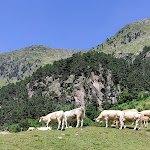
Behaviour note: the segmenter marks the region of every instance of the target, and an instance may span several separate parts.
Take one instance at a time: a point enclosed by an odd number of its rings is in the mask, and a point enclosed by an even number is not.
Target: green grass
[[[121,108],[124,110],[127,109],[135,109],[133,108],[137,109],[140,108],[141,110],[150,109],[150,97],[148,97],[145,99],[137,101],[133,101],[126,103],[121,104],[120,107]]]
[[[78,128],[67,129],[64,131],[59,131],[55,130],[49,131],[36,131],[13,133],[6,135],[0,135],[0,149],[2,150],[6,149],[13,150],[55,150],[59,149],[64,150],[82,150],[86,149],[91,150],[97,149],[95,150],[150,150],[150,130],[143,128],[143,129],[139,131],[135,131],[132,129],[127,128],[122,130],[120,130],[117,128],[94,127],[93,127],[86,127],[82,129]],[[57,138],[62,136],[62,139]]]

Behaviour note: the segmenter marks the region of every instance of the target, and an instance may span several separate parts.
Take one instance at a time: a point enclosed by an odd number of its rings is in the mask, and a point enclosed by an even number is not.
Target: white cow
[[[95,119],[94,119],[96,123],[96,127],[100,121],[106,121],[106,129],[108,126],[108,122],[111,120],[119,120],[120,122],[120,128],[121,130],[124,124],[123,122],[124,116],[124,112],[123,112],[119,110],[105,110],[101,112],[99,116]]]
[[[35,130],[35,127],[29,127],[27,131],[31,131]]]
[[[125,122],[135,122],[135,125],[134,130],[136,130],[136,129],[139,124],[139,130],[141,127],[141,113],[140,112],[132,111],[125,111],[124,114],[125,112],[124,121]],[[124,125],[124,128],[126,128],[126,125]]]
[[[125,110],[121,110],[124,112],[130,112],[128,111],[139,112],[135,109],[127,109]],[[117,126],[119,122],[119,120],[115,120],[112,122],[114,123],[112,124]],[[134,123],[135,122],[131,123],[134,124]]]
[[[58,128],[57,129],[58,131],[62,122],[62,126],[61,130],[63,130],[64,124],[64,112],[62,111],[56,111],[58,112],[54,112],[49,114],[45,116],[40,117],[40,118],[39,122],[43,122],[47,123],[47,128],[50,123],[50,129],[52,129],[52,124],[56,122],[58,122]]]
[[[142,115],[150,117],[150,110],[143,110],[145,111],[141,111],[141,113]]]
[[[45,131],[51,130],[51,128],[49,127],[37,127],[36,130]]]
[[[68,127],[68,125],[70,122],[77,121],[77,123],[76,127],[80,126],[79,125],[80,120],[81,122],[81,127],[83,127],[83,120],[85,116],[85,109],[82,107],[74,109],[73,110],[67,111],[64,113],[64,118],[66,126],[67,129]]]

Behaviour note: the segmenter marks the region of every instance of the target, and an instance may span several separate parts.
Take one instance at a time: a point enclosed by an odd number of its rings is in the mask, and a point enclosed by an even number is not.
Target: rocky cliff
[[[33,83],[35,84],[30,85],[30,83],[27,85],[28,95],[29,98],[32,98],[32,96],[36,96],[36,92],[39,86],[44,88],[42,95],[43,96],[49,97],[52,92],[55,92],[55,98],[59,101],[61,101],[62,96],[65,96],[66,103],[69,102],[74,102],[78,106],[85,106],[87,102],[91,101],[94,96],[96,98],[100,108],[101,106],[102,108],[103,103],[107,103],[112,104],[116,102],[121,94],[121,90],[119,84],[115,85],[112,79],[112,75],[110,70],[105,70],[100,66],[96,76],[93,71],[88,79],[86,78],[83,73],[81,76],[76,76],[72,74],[64,81],[63,82],[58,79],[54,79],[53,76],[48,76],[43,79],[43,81],[39,82],[38,80]]]

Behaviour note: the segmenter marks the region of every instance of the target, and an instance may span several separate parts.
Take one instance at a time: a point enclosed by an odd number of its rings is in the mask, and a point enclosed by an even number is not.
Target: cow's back
[[[67,111],[64,113],[65,117],[65,119],[66,117],[68,121],[76,121],[78,116],[80,119],[83,119],[85,115],[85,111],[83,107],[79,107],[81,108],[72,109],[74,110]]]
[[[131,122],[129,121],[134,121],[141,118],[141,113],[132,111],[126,111],[125,114],[125,120]]]
[[[145,111],[141,111],[141,114],[145,116],[149,116],[150,118],[150,110],[143,110]]]
[[[47,119],[48,117],[51,121],[51,123],[57,122],[58,119],[62,120],[64,117],[64,112],[62,111],[56,111],[58,112],[54,112],[47,115]]]

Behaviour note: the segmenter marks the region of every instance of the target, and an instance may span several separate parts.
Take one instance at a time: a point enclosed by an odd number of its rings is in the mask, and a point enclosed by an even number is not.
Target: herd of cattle
[[[141,123],[144,123],[146,128],[147,126],[148,128],[148,120],[150,116],[150,110],[145,110],[141,112],[139,112],[135,109],[129,109],[127,110],[122,110],[124,111],[118,110],[106,110],[102,111],[98,117],[94,119],[96,123],[96,127],[99,123],[99,122],[104,121],[106,122],[106,127],[108,127],[108,123],[110,120],[113,121],[113,125],[120,126],[120,128],[118,129],[126,128],[125,122],[131,122],[135,124],[134,130],[136,130],[136,129],[139,124],[139,130],[141,127]],[[43,127],[35,128],[38,130],[51,130],[52,128],[52,124],[56,122],[58,122],[58,126],[57,130],[59,130],[61,125],[62,125],[61,130],[65,129],[64,128],[64,126],[65,124],[67,129],[69,124],[69,123],[75,121],[77,121],[77,123],[76,127],[78,127],[81,120],[81,127],[83,127],[83,122],[85,115],[85,109],[82,107],[68,111],[64,112],[65,111],[59,111],[51,113],[45,116],[40,117],[40,118],[39,122],[45,122],[47,125],[47,127]],[[36,130],[34,127],[29,127],[28,131]],[[50,124],[50,128],[49,126]]]

